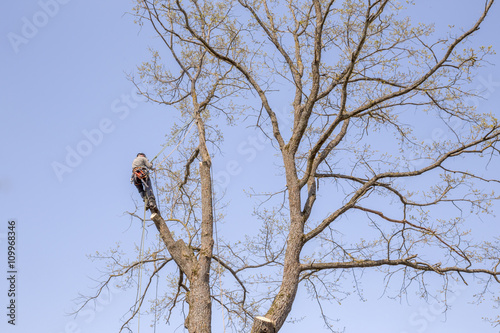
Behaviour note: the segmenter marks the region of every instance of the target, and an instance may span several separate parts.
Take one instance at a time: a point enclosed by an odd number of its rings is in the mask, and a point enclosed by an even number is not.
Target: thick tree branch
[[[404,266],[412,268],[416,270],[423,271],[434,272],[442,275],[448,273],[456,272],[456,273],[479,274],[486,274],[492,276],[496,281],[500,283],[500,272],[495,270],[462,268],[453,266],[451,267],[440,267],[440,265],[432,265],[414,260],[418,256],[414,255],[404,259],[391,259],[369,260],[356,260],[349,262],[316,263],[301,264],[301,271],[307,271],[311,270],[316,271],[334,269],[341,269],[362,268],[384,266]]]

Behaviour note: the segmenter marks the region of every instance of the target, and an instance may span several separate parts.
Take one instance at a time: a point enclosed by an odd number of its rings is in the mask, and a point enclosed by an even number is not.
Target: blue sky
[[[16,219],[18,231],[18,314],[16,328],[6,324],[7,285],[3,275],[0,284],[0,331],[5,332],[115,332],[135,295],[134,290],[127,292],[115,291],[110,299],[103,299],[96,309],[90,309],[81,317],[76,318],[66,315],[75,308],[74,300],[79,293],[91,294],[102,264],[90,261],[86,256],[98,250],[104,251],[120,241],[125,249],[132,249],[140,240],[140,226],[123,213],[132,210],[137,193],[129,181],[131,160],[141,150],[151,157],[160,150],[173,123],[172,111],[140,100],[126,74],[135,71],[135,66],[149,58],[148,47],[158,45],[148,28],[140,29],[126,12],[133,6],[130,1],[27,0],[3,2],[0,6],[0,112],[1,162],[0,169],[0,237],[5,237],[8,219]],[[495,312],[489,302],[479,306],[466,303],[473,291],[458,286],[452,309],[445,318],[436,302],[414,299],[408,304],[379,298],[381,294],[380,280],[374,273],[367,273],[364,280],[366,303],[354,297],[332,310],[332,316],[342,319],[341,324],[347,326],[346,332],[422,332],[465,331],[499,332],[480,319]],[[419,2],[416,11],[430,20],[439,18],[438,27],[449,18],[458,24],[468,22],[470,0],[444,1],[439,5],[427,0]],[[235,189],[254,172],[259,172],[256,162],[237,152],[238,144],[251,141],[252,132],[233,130],[226,159],[235,158],[243,171],[230,179]],[[481,72],[478,86],[486,89],[479,107],[498,112],[500,82],[500,67],[492,66]],[[497,4],[477,36],[480,43],[493,45],[499,51],[500,8]],[[301,290],[292,317],[315,316],[315,311],[304,305],[305,294]],[[6,238],[0,238],[0,267],[6,272]],[[301,332],[307,327],[306,322],[284,327],[284,332]],[[215,172],[222,172],[228,163],[215,161]],[[226,236],[241,229],[239,225],[227,225]],[[258,157],[273,153],[269,147],[257,151]],[[237,205],[242,193],[236,193],[232,204]],[[500,64],[498,55],[492,58],[492,64]],[[173,332],[177,326],[173,325],[163,331]],[[147,331],[147,317],[141,331]],[[457,12],[449,10],[451,3]],[[323,331],[320,323],[316,331]]]

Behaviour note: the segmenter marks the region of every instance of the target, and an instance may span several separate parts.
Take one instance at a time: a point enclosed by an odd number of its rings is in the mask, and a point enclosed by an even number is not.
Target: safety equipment
[[[142,167],[137,167],[133,169],[133,173],[136,177],[137,178],[141,180],[146,178],[148,176],[148,172],[146,168]]]

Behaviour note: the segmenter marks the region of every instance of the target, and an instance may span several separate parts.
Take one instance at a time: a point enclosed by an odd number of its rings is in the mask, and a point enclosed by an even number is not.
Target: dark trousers
[[[149,175],[142,179],[138,178],[134,173],[133,177],[134,181],[134,184],[138,190],[143,200],[145,198],[150,199],[156,200],[155,199]]]

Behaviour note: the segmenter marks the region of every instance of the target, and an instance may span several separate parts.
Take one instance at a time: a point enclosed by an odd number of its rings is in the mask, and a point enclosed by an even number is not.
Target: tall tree
[[[333,299],[342,287],[339,282],[344,275],[362,269],[377,269],[392,283],[399,279],[401,294],[415,283],[427,294],[425,278],[441,275],[445,292],[451,279],[465,283],[469,274],[485,280],[485,290],[499,280],[499,243],[474,237],[470,225],[477,214],[490,214],[499,176],[489,174],[485,166],[497,158],[500,129],[496,118],[467,102],[478,96],[472,87],[476,73],[493,51],[489,47],[471,48],[469,42],[486,18],[495,0],[477,2],[478,13],[463,30],[451,28],[445,35],[436,35],[432,25],[414,24],[408,16],[409,10],[394,0],[317,0],[303,1],[235,0],[213,1],[187,0],[140,1],[134,10],[140,24],[152,27],[166,48],[153,52],[152,60],[140,66],[134,82],[148,100],[177,108],[181,121],[171,134],[184,146],[163,163],[163,212],[151,216],[168,253],[159,257],[161,248],[151,251],[137,266],[155,263],[151,277],[174,262],[180,271],[171,295],[156,305],[168,312],[183,299],[190,305],[185,326],[189,332],[211,332],[212,299],[223,305],[231,323],[241,331],[264,332],[279,331],[289,316],[299,287],[305,286],[318,300]],[[223,200],[221,192],[214,192],[212,159],[228,125],[252,122],[277,152],[284,189],[278,189],[256,209],[255,217],[261,220],[261,233],[247,242],[228,241],[217,245],[225,251],[214,252],[214,198]],[[218,296],[219,288],[210,277],[222,271],[228,274],[223,281],[235,280],[238,287],[224,286],[225,303]],[[356,224],[359,232],[341,236],[347,220]],[[439,124],[440,133],[429,134],[429,124]],[[122,275],[131,265],[117,267],[113,274]],[[279,203],[277,192],[286,199]]]

